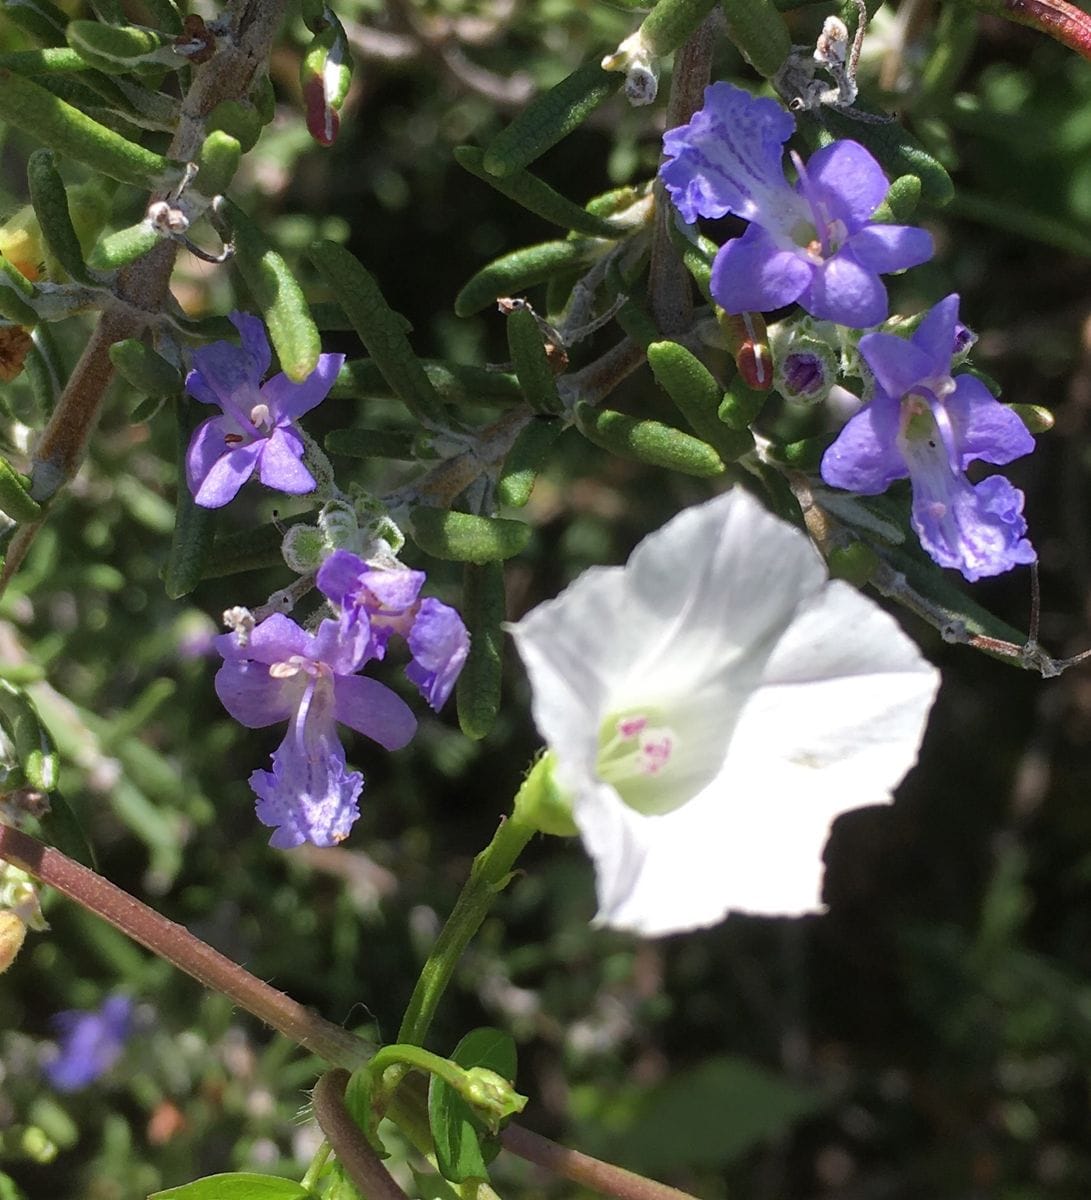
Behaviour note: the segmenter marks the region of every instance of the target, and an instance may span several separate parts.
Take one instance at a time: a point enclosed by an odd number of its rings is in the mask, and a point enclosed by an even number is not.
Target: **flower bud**
[[[465,1070],[463,1084],[457,1089],[490,1131],[495,1134],[499,1129],[500,1122],[513,1115],[522,1111],[527,1102],[527,1097],[517,1093],[509,1082],[496,1072],[484,1067],[477,1066]]]
[[[515,817],[522,823],[533,826],[544,833],[559,836],[576,836],[579,832],[572,818],[571,798],[557,783],[554,777],[555,757],[551,752],[546,752],[537,759],[520,788],[515,799]]]

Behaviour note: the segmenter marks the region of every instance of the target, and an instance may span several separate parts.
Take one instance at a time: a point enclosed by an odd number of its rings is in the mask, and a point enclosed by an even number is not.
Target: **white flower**
[[[591,568],[556,599],[540,605],[511,628],[532,682],[534,718],[553,755],[555,783],[572,798],[572,815],[596,867],[600,923],[651,935],[708,926],[730,912],[793,916],[821,909],[822,849],[835,816],[861,805],[890,802],[892,789],[913,764],[940,677],[889,615],[846,583],[828,581],[821,559],[806,537],[738,490],[683,512],[639,544],[625,567]]]

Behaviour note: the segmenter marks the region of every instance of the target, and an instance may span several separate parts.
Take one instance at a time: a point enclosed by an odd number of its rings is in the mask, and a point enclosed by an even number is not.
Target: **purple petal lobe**
[[[906,477],[908,470],[897,442],[899,419],[899,404],[880,392],[869,405],[852,417],[823,456],[820,469],[822,478],[828,485],[865,495],[882,494],[895,480]]]
[[[337,549],[324,560],[317,574],[316,582],[319,589],[328,599],[339,605],[344,604],[346,598],[356,591],[360,577],[367,565],[356,555],[344,549]]]
[[[849,254],[841,253],[835,255],[814,269],[809,289],[800,297],[800,304],[814,316],[854,328],[864,328],[880,323],[888,316],[888,304],[886,290],[877,274],[858,263]]]
[[[200,348],[193,353],[194,372],[198,372],[205,396],[211,394],[220,405],[229,410],[232,406],[249,408],[256,400],[262,372],[243,348],[222,340]],[[194,392],[200,400],[201,395]]]
[[[455,609],[431,598],[422,601],[407,642],[414,659],[405,672],[432,708],[437,712],[449,697],[469,653],[469,635],[461,618]]]
[[[56,1014],[54,1021],[60,1040],[57,1057],[44,1065],[45,1074],[54,1088],[63,1092],[76,1091],[88,1086],[110,1069],[121,1055],[125,1042],[132,1030],[133,1001],[124,995],[109,996],[98,1011],[72,1010]]]
[[[976,459],[1001,466],[1032,451],[1035,444],[1032,436],[1016,413],[998,401],[981,381],[970,375],[957,377],[955,391],[948,399],[946,406],[955,434],[962,469]]]
[[[925,262],[932,257],[934,250],[932,237],[927,231],[911,226],[902,226],[873,224],[866,226],[851,236],[845,246],[847,252],[866,268],[877,273],[886,273],[907,269]]]
[[[261,397],[277,420],[293,420],[299,418],[325,399],[345,361],[345,354],[321,354],[314,372],[301,382],[295,383],[282,373],[273,377],[261,388]]]
[[[228,451],[213,463],[194,494],[195,502],[202,507],[219,508],[230,502],[253,473],[260,455],[263,443],[258,442],[239,446]]]
[[[781,249],[759,225],[752,224],[740,238],[729,241],[719,250],[713,263],[710,286],[713,298],[727,313],[754,312],[768,312],[793,302],[809,287],[815,269],[799,251]]]
[[[401,749],[410,741],[416,729],[417,722],[408,706],[390,689],[377,681],[364,676],[338,676],[335,686],[335,710],[337,720],[390,750]]]
[[[827,208],[830,219],[843,221],[851,232],[866,223],[887,194],[889,183],[880,165],[864,147],[852,140],[838,140],[816,151],[807,162],[806,171],[812,187],[820,193]]]
[[[264,325],[260,319],[248,313],[237,311],[229,314],[229,319],[239,332],[243,351],[252,363],[252,373],[250,377],[256,383],[260,381],[271,365],[271,348],[266,334]]]
[[[950,373],[950,362],[954,349],[958,326],[959,298],[958,294],[950,294],[934,306],[924,317],[912,336],[912,342],[926,357],[930,364],[927,374]]]
[[[317,485],[314,478],[301,461],[304,451],[303,441],[292,427],[276,427],[262,444],[260,459],[259,477],[266,486],[288,494],[302,494],[313,491]]]
[[[860,353],[873,373],[879,386],[889,396],[898,401],[916,388],[932,380],[937,373],[935,361],[913,342],[891,334],[873,333],[862,336],[859,345]]]
[[[269,665],[254,661],[226,661],[215,676],[215,690],[223,706],[232,717],[247,728],[260,728],[289,719],[294,711],[307,676],[300,674],[287,678],[271,676]]]

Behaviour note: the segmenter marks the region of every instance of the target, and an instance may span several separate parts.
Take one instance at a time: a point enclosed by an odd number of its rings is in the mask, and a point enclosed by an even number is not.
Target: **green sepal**
[[[788,27],[772,0],[721,0],[729,37],[757,72],[768,79],[776,74],[791,52],[791,38]]]
[[[129,265],[152,250],[160,239],[148,220],[142,220],[138,223],[102,237],[89,254],[88,263],[92,268],[107,271],[117,270]]]
[[[179,370],[139,339],[125,339],[110,346],[109,357],[116,370],[134,389],[151,397],[160,398],[177,394],[182,390],[183,378]]]
[[[42,723],[32,702],[25,692],[6,681],[0,680],[0,722],[11,744],[17,765],[22,769],[27,785],[46,794],[56,788],[59,778],[60,762],[51,738]]]
[[[712,446],[676,428],[654,420],[636,418],[613,410],[594,407],[588,404],[578,404],[575,415],[577,428],[593,443],[622,457],[700,477],[714,477],[723,473],[725,469],[723,461]]]
[[[921,200],[922,188],[920,177],[912,174],[905,174],[893,180],[885,198],[872,216],[872,221],[879,223],[905,224],[911,221]]]
[[[662,386],[696,434],[715,448],[724,462],[734,461],[754,447],[753,437],[747,430],[731,430],[719,419],[718,411],[723,395],[721,387],[706,366],[687,349],[674,341],[658,341],[647,347],[647,358],[657,382]]]
[[[532,312],[524,307],[515,309],[508,314],[506,325],[507,339],[516,374],[528,403],[536,413],[552,415],[560,414],[563,406],[545,348],[542,332]]]
[[[325,449],[330,453],[359,458],[382,458],[412,461],[418,458],[418,439],[414,432],[354,427],[332,431],[325,436]]]
[[[638,38],[649,55],[658,58],[669,54],[681,46],[702,23],[715,6],[716,0],[656,0],[654,7],[639,27]]]
[[[771,460],[782,463],[794,470],[808,472],[817,471],[824,453],[837,437],[836,433],[829,432],[780,445],[772,444],[768,447],[768,454]]]
[[[181,166],[130,141],[97,122],[38,84],[9,70],[0,69],[0,118],[66,157],[74,159],[109,177],[148,191],[173,187],[183,175]]]
[[[505,616],[505,587],[503,567],[499,561],[479,565],[467,564],[464,571],[461,613],[470,635],[470,651],[457,684],[456,701],[459,724],[463,734],[474,740],[481,740],[491,731],[500,707],[502,684],[503,621]]]
[[[414,509],[410,518],[410,528],[414,540],[421,549],[438,559],[480,564],[512,558],[522,552],[530,540],[531,527],[523,522],[502,518],[488,517],[436,508],[421,506]]]
[[[312,260],[344,308],[358,335],[392,389],[413,415],[425,425],[442,426],[446,423],[442,405],[421,363],[412,350],[399,315],[389,306],[374,278],[350,252],[333,242],[323,241],[313,244],[310,252]]]
[[[499,177],[486,170],[484,163],[484,152],[476,147],[465,145],[456,147],[453,152],[456,161],[468,172],[487,183],[498,192],[545,220],[562,228],[593,237],[616,239],[626,233],[625,229],[590,213],[529,172],[521,170]]]
[[[284,259],[268,242],[256,224],[235,204],[225,200],[224,207],[230,224],[235,251],[232,259],[263,315],[283,372],[294,382],[302,382],[315,371],[321,351],[321,341],[301,287]]]
[[[30,199],[49,250],[63,269],[75,280],[95,286],[96,282],[88,270],[84,260],[82,248],[70,214],[67,192],[56,165],[53,150],[39,149],[30,154],[27,170]]]
[[[248,152],[256,144],[263,127],[262,117],[252,103],[235,99],[227,99],[219,103],[211,112],[206,121],[205,127],[208,134],[219,131],[228,134],[238,142],[243,153]]]
[[[769,396],[768,388],[760,390],[750,388],[740,374],[736,374],[729,382],[718,409],[718,418],[730,429],[740,431],[745,430],[756,420]]]
[[[31,522],[40,518],[42,510],[39,504],[31,498],[28,491],[29,480],[16,472],[8,461],[0,456],[0,509],[16,522]]]
[[[497,483],[497,500],[503,505],[513,507],[524,507],[528,502],[536,480],[553,446],[566,427],[560,419],[545,417],[537,417],[529,422],[517,436],[504,461]]]
[[[464,286],[455,298],[454,308],[457,315],[466,317],[488,307],[500,297],[511,296],[546,280],[556,273],[581,267],[589,263],[606,249],[603,242],[583,239],[572,239],[545,242],[516,250],[500,257],[476,273]]]
[[[555,777],[556,760],[552,751],[545,751],[539,756],[530,769],[515,796],[513,818],[548,835],[568,837],[578,836],[579,830],[572,816],[572,797],[557,784]]]
[[[211,1176],[150,1194],[147,1200],[309,1200],[314,1194],[294,1180],[247,1172],[234,1172]]]
[[[222,130],[215,130],[206,136],[197,157],[198,173],[193,185],[197,192],[210,199],[225,192],[237,171],[241,158],[242,148],[238,139]]]
[[[505,402],[514,403],[523,399],[518,379],[512,373],[491,370],[473,365],[423,359],[418,361],[441,402],[458,404],[484,402],[490,403]],[[329,393],[329,398],[391,398],[397,396],[374,359],[356,359],[345,363]]]
[[[179,398],[175,403],[177,426],[177,474],[175,520],[169,555],[163,571],[164,588],[168,597],[174,601],[191,592],[202,579],[206,560],[213,544],[216,510],[196,504],[187,479],[186,456],[193,432],[205,418],[202,407],[186,398]]]
[[[483,1142],[483,1124],[471,1106],[450,1084],[433,1073],[429,1080],[428,1114],[438,1168],[443,1177],[455,1184],[488,1178],[487,1163],[499,1150],[496,1142]],[[486,1069],[511,1084],[515,1080],[517,1061],[515,1044],[511,1036],[496,1029],[480,1028],[471,1031],[462,1038],[450,1056],[449,1060],[466,1069]]]
[[[581,66],[547,92],[537,97],[503,130],[492,140],[485,152],[483,163],[485,170],[496,176],[511,175],[523,169],[574,130],[600,105],[618,89],[622,81],[616,74],[603,70],[598,62],[589,62]]]

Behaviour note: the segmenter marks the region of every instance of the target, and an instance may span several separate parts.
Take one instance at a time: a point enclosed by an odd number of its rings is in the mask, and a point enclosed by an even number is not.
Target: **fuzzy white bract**
[[[940,677],[889,615],[846,583],[828,580],[820,557],[807,538],[738,489],[683,512],[640,544],[624,567],[591,568],[557,598],[535,608],[511,628],[532,683],[534,717],[554,759],[554,781],[571,799],[573,817],[596,867],[600,923],[651,936],[712,925],[730,912],[795,916],[821,909],[822,853],[833,819],[848,809],[891,801],[891,791],[914,762]]]

